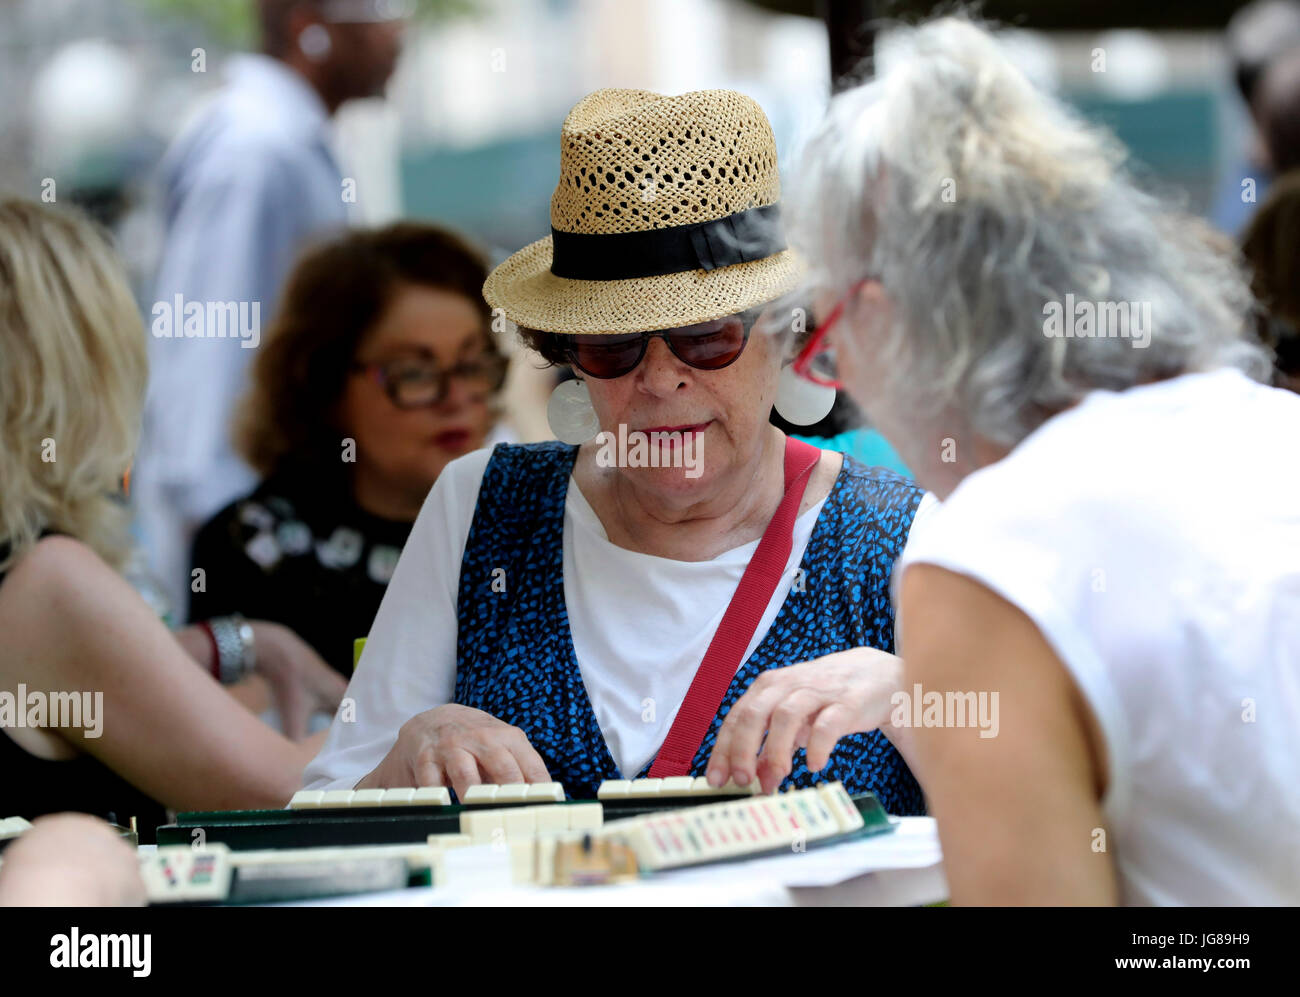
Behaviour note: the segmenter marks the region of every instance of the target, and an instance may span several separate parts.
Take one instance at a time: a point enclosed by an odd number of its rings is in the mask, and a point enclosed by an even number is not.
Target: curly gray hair
[[[1260,379],[1267,376],[1269,356],[1244,337],[1253,301],[1233,247],[1203,224],[1139,188],[1124,169],[1124,152],[1113,139],[1032,86],[985,29],[960,15],[891,31],[882,37],[875,78],[836,97],[805,151],[795,192],[796,240],[809,258],[814,286],[839,296],[868,274],[879,280],[892,303],[894,319],[871,362],[889,371],[888,403],[894,412],[957,411],[977,434],[1008,447],[1094,388],[1117,390],[1199,369],[1233,365]],[[1077,338],[1048,334],[1044,316],[1067,296],[1099,302],[1140,303],[1152,320],[1146,349],[1126,334]]]

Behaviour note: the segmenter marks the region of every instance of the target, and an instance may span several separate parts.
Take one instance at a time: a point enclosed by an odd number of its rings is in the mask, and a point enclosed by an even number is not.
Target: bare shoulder
[[[68,680],[68,668],[99,663],[96,641],[102,641],[112,621],[131,616],[129,602],[134,590],[88,546],[70,537],[56,536],[40,539],[12,565],[0,590],[0,633],[5,634],[0,654],[0,685],[20,681],[46,683]],[[25,749],[46,758],[63,756],[62,740],[49,732],[18,730],[8,732]]]
[[[0,594],[24,601],[73,598],[91,593],[103,597],[103,586],[107,583],[110,589],[116,584],[125,585],[124,580],[87,545],[76,539],[64,536],[50,536],[40,540],[11,567]]]
[[[128,582],[87,545],[71,537],[51,536],[39,541],[12,566],[0,590],[0,629],[10,634],[8,643],[12,650],[24,635],[35,645],[50,647],[51,643],[73,640],[92,622],[128,617],[136,602],[144,606]]]

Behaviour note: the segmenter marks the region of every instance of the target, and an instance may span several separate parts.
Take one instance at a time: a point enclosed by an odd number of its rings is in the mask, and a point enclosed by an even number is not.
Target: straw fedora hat
[[[570,112],[562,125],[560,178],[550,204],[551,235],[524,247],[492,271],[482,290],[488,304],[522,327],[558,333],[627,333],[682,326],[724,317],[778,298],[798,286],[804,266],[785,244],[779,217],[780,186],[773,130],[755,100],[731,90],[710,90],[667,96],[644,90],[603,89],[586,96]]]

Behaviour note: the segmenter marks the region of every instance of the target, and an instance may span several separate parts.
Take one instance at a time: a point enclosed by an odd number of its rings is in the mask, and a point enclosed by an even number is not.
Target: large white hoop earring
[[[836,389],[827,385],[819,385],[797,374],[792,365],[786,365],[780,372],[774,406],[779,415],[789,424],[801,426],[811,426],[821,421],[833,408],[836,397]]]
[[[591,401],[587,385],[581,380],[572,379],[561,382],[551,393],[547,405],[547,422],[555,437],[566,444],[579,445],[595,437],[600,430],[599,421]]]

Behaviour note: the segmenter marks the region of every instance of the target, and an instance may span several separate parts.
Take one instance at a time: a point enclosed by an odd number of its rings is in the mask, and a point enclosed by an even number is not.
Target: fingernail
[[[748,772],[738,770],[733,773],[732,778],[737,785],[744,786],[748,784],[751,778]]]

